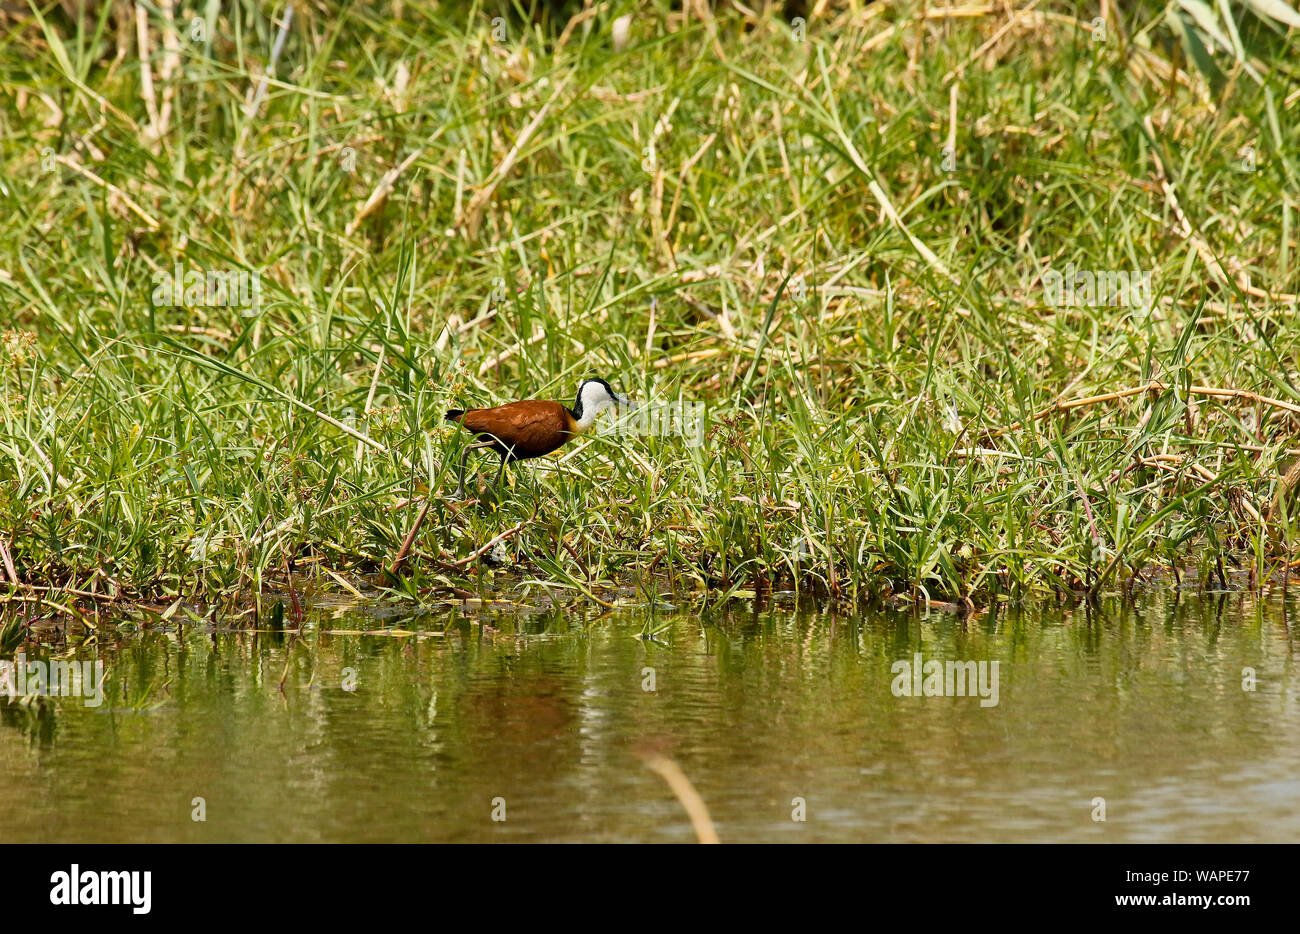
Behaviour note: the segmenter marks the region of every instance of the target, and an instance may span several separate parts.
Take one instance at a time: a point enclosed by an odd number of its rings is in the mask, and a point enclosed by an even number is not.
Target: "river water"
[[[1294,841],[1300,838],[1300,694],[1292,626],[1282,602],[1234,594],[1176,600],[1170,595],[1142,596],[1136,606],[1004,608],[963,621],[955,615],[888,612],[852,617],[739,604],[707,612],[456,606],[416,615],[328,606],[313,609],[301,634],[254,632],[172,623],[145,633],[101,632],[97,645],[25,647],[26,664],[58,656],[103,662],[104,696],[0,700],[0,841],[692,841],[696,834],[680,800],[643,758],[650,752],[674,760],[702,799],[722,841],[1169,841]],[[908,684],[932,660],[982,675],[964,696],[948,696],[943,678]]]

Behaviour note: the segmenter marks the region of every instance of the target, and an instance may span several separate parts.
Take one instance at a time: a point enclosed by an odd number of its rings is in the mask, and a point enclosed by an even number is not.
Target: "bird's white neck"
[[[607,401],[603,400],[589,404],[584,403],[579,417],[576,422],[576,428],[579,433],[585,432],[593,427],[599,414],[612,404]]]
[[[583,386],[580,392],[575,413],[577,417],[577,431],[582,432],[589,430],[594,424],[601,412],[615,404],[606,390],[597,383],[588,383]]]

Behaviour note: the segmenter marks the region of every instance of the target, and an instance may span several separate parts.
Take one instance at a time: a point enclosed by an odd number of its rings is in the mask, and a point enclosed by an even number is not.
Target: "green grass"
[[[733,9],[702,25],[659,3],[614,2],[558,41],[563,27],[504,17],[454,4],[346,5],[334,16],[300,4],[256,113],[251,104],[280,29],[259,3],[231,3],[196,31],[186,13],[169,53],[160,13],[151,13],[148,100],[130,6],[93,6],[79,23],[53,7],[2,21],[0,65],[0,330],[11,333],[0,357],[0,530],[22,585],[0,585],[0,599],[52,613],[89,605],[77,592],[216,600],[278,586],[287,566],[327,587],[377,571],[397,550],[427,488],[434,503],[397,593],[471,584],[479,563],[456,563],[522,522],[503,548],[526,586],[597,596],[610,581],[640,582],[642,591],[788,587],[860,600],[899,592],[979,603],[1046,590],[1118,590],[1163,568],[1216,580],[1225,561],[1268,580],[1289,552],[1290,523],[1269,507],[1297,436],[1296,250],[1299,42],[1234,10],[1261,81],[1221,60],[1228,81],[1212,85],[1186,61],[1155,4],[1111,22],[1106,42],[1093,41],[1094,6],[1042,3],[1008,30],[1005,12],[940,19],[933,5],[835,3],[797,39],[775,9],[749,21]],[[599,375],[640,400],[705,402],[707,438],[594,436],[550,459],[512,468],[515,485],[452,503],[462,436],[441,421],[443,410],[527,397],[571,399],[580,378]],[[260,310],[154,305],[155,272],[259,270]],[[1153,307],[1048,305],[1042,276],[1074,269],[1151,271]],[[1156,379],[1166,389],[1053,411],[1053,403],[1144,386]],[[634,11],[628,47],[612,50],[611,23]],[[1192,386],[1256,393],[1217,399]]]

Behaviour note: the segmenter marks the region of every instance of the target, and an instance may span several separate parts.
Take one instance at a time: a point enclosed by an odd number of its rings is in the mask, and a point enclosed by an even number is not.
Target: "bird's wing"
[[[507,404],[489,409],[478,409],[465,413],[460,423],[476,433],[490,434],[500,437],[510,436],[520,438],[541,433],[549,433],[568,429],[567,421],[563,416],[563,407],[560,403],[527,401]]]

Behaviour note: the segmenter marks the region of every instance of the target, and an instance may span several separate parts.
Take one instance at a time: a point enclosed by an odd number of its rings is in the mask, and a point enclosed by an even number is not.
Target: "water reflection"
[[[650,748],[674,758],[705,800],[723,841],[1149,841],[1294,840],[1300,830],[1300,711],[1292,635],[1281,605],[1238,595],[1221,600],[1144,599],[1143,604],[989,612],[972,619],[888,612],[854,619],[742,606],[708,616],[672,615],[654,642],[640,638],[645,612],[491,614],[488,627],[458,612],[414,617],[320,614],[302,636],[176,629],[126,636],[97,650],[107,670],[105,703],[93,710],[68,697],[0,704],[0,823],[4,842],[69,841],[392,840],[692,840],[695,835],[682,807],[637,753]],[[988,708],[971,696],[894,696],[891,666],[918,653],[926,660],[999,663],[998,704]],[[1096,798],[1105,798],[1106,822],[1093,821]],[[806,822],[792,821],[797,799],[806,801]],[[1245,669],[1254,671],[1256,690],[1242,690]],[[414,635],[362,635],[383,627]],[[191,820],[198,797],[207,821]]]

